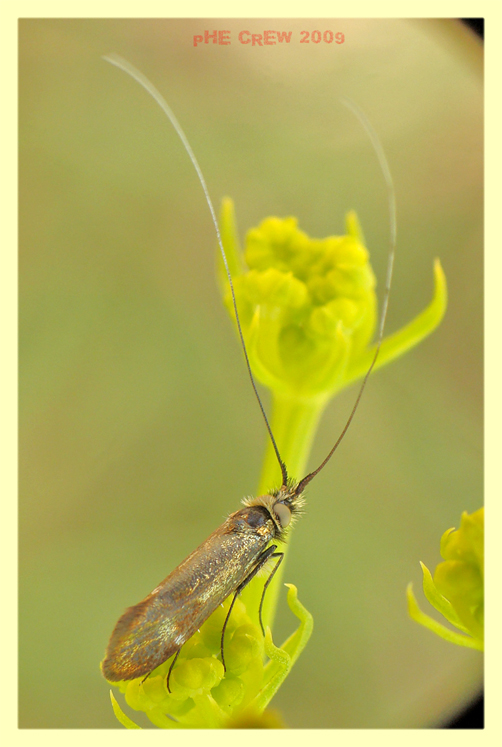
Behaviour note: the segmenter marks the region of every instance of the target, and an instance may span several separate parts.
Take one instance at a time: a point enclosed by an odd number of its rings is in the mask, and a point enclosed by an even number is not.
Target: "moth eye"
[[[291,520],[291,511],[288,506],[283,503],[278,502],[274,505],[273,509],[276,516],[277,517],[282,528],[284,528],[288,526]]]

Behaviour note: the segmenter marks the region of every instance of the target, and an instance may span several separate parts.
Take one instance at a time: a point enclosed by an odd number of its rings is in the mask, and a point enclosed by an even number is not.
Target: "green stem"
[[[298,481],[305,475],[307,462],[316,430],[321,416],[328,401],[327,397],[304,399],[288,396],[274,392],[271,425],[281,457],[287,466],[289,475]],[[281,474],[277,459],[270,440],[267,446],[259,486],[258,495],[266,493],[281,484]],[[284,560],[267,590],[264,603],[263,616],[264,625],[272,626],[278,601],[285,564]],[[242,598],[250,615],[258,622],[258,611],[263,589],[267,576],[262,577],[252,583],[243,591]],[[289,542],[287,545],[279,542],[278,551],[286,553]]]

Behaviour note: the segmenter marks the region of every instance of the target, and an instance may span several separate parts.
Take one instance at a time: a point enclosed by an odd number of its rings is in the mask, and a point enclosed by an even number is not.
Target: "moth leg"
[[[281,552],[277,553],[273,552],[269,557],[274,558],[278,558],[277,562],[270,574],[264,586],[260,603],[259,610],[259,620],[262,632],[265,637],[264,625],[262,619],[262,610],[266,591],[275,574],[284,558],[284,553]]]
[[[277,545],[272,545],[264,550],[258,557],[257,562],[255,567],[247,577],[241,583],[236,590],[223,625],[220,646],[222,662],[226,673],[226,667],[224,657],[224,638],[225,632],[230,615],[238,595],[254,577],[267,561],[271,557],[281,556],[281,557],[264,587],[264,592],[281,561],[284,554],[273,552],[277,549]],[[261,602],[260,607],[260,622],[263,632],[263,626],[261,622]],[[263,601],[263,594],[262,596],[262,603]]]
[[[181,650],[181,647],[176,653],[168,671],[167,679],[166,683],[168,691],[171,692],[169,685],[169,681],[172,670],[176,661]],[[143,684],[148,678],[152,672],[150,672],[145,675],[145,677],[141,680],[141,684]]]
[[[225,673],[226,671],[226,666],[224,656],[224,637],[226,628],[230,615],[239,592],[236,591],[233,598],[231,603],[223,625],[220,644],[221,658]]]
[[[181,650],[181,646],[176,653],[170,666],[168,672],[166,682],[167,689],[169,693],[171,693],[170,686],[169,688],[170,677],[176,661],[178,657]]]

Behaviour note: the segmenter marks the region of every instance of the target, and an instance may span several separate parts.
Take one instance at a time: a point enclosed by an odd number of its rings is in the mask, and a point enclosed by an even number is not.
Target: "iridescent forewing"
[[[201,545],[140,603],[127,609],[118,621],[112,634],[102,666],[103,675],[110,681],[130,680],[148,674],[174,654],[187,641],[212,613],[239,585],[251,572],[260,553],[266,546],[273,535],[272,521],[264,519],[259,529],[248,521],[256,514],[256,509],[246,508],[233,514]]]

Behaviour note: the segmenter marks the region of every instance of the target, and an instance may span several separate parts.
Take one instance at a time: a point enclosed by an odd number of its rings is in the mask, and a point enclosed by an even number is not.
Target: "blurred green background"
[[[343,231],[345,210],[356,208],[382,286],[388,247],[388,213],[385,186],[366,134],[338,99],[347,95],[364,109],[382,140],[395,178],[398,204],[398,249],[387,331],[392,332],[419,312],[431,298],[433,257],[440,256],[449,283],[449,308],[441,327],[422,345],[372,378],[357,416],[334,461],[309,488],[307,513],[295,530],[284,580],[298,585],[300,599],[315,617],[313,639],[273,703],[290,727],[409,728],[441,725],[479,689],[483,656],[440,640],[408,619],[404,588],[411,579],[421,601],[419,561],[436,566],[441,533],[482,504],[482,54],[480,44],[455,21],[343,20],[268,20],[21,20],[20,25],[20,354],[20,726],[24,728],[117,728],[99,666],[111,629],[124,608],[140,600],[216,527],[257,484],[266,436],[233,332],[219,298],[214,276],[215,235],[199,183],[175,133],[152,99],[127,76],[100,59],[103,54],[116,51],[144,71],[163,92],[186,130],[216,205],[226,193],[233,197],[242,233],[268,215],[297,215],[301,228],[316,238]],[[357,392],[351,388],[332,403],[322,423],[309,464],[317,466],[341,430]],[[240,29],[261,33],[266,27],[294,31],[290,45],[255,48],[236,43]],[[232,45],[192,47],[192,35],[219,27],[232,31]],[[345,44],[299,44],[301,29],[343,31]],[[273,637],[279,642],[296,626],[283,596]]]

